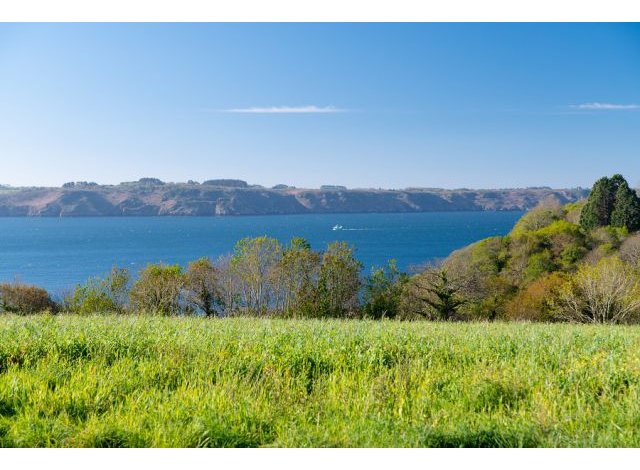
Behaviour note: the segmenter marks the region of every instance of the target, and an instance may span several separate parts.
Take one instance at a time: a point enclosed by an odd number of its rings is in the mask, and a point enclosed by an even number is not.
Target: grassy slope
[[[252,319],[219,320],[135,317],[0,317],[0,446],[640,446],[640,328],[518,324],[451,324],[348,321],[272,321]]]

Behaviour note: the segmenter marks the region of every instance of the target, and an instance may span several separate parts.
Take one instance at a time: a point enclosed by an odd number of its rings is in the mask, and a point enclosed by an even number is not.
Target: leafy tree
[[[343,317],[356,311],[358,306],[358,293],[361,285],[360,274],[363,265],[354,257],[353,249],[345,242],[332,242],[323,254],[320,270],[317,296],[318,300],[318,316]]]
[[[632,267],[615,257],[601,259],[596,265],[582,265],[576,274],[569,279],[560,290],[557,305],[557,316],[561,319],[583,323],[626,323],[632,321],[637,321],[640,316],[640,276]]]
[[[625,227],[630,230],[638,230],[640,226],[640,200],[634,190],[630,188],[627,182],[619,173],[610,178],[604,177],[596,181],[581,213],[580,224],[585,230],[591,230],[597,227],[611,225],[619,227]]]
[[[180,313],[181,309],[180,302],[180,296],[184,283],[184,276],[180,265],[168,265],[162,264],[150,264],[140,272],[139,278],[136,281],[131,289],[130,296],[132,307],[144,312],[155,313],[166,315],[170,315]]]
[[[386,318],[394,318],[399,314],[401,296],[404,286],[408,280],[408,276],[398,270],[395,260],[390,260],[387,267],[374,270],[371,275],[367,278],[364,288],[363,303],[363,312],[366,317],[375,319]]]
[[[640,199],[635,191],[629,187],[626,181],[622,181],[619,185],[614,197],[614,208],[611,214],[611,225],[617,227],[625,227],[630,231],[636,231],[640,229]]]
[[[130,275],[128,270],[114,267],[104,279],[98,277],[90,279],[83,285],[78,285],[75,289],[72,296],[66,299],[66,308],[73,313],[84,314],[113,312],[114,313],[123,313],[126,308],[127,299],[129,291]]]
[[[220,273],[218,268],[213,264],[209,258],[204,257],[189,263],[188,267],[185,273],[185,283],[184,290],[186,303],[196,311],[201,312],[206,316],[214,316],[222,313],[223,305],[223,299],[222,288],[220,284]]]
[[[592,188],[586,203],[582,210],[580,220],[580,224],[584,229],[589,230],[597,227],[610,225],[611,215],[614,205],[616,192],[618,188],[616,183],[619,183],[620,175],[615,175],[611,178],[603,177],[596,181]]]
[[[460,318],[458,314],[461,307],[467,303],[469,299],[464,296],[463,281],[451,278],[447,270],[443,268],[430,268],[419,275],[415,276],[408,285],[403,298],[403,317],[408,318],[422,317],[433,320],[448,321]]]
[[[553,320],[553,301],[557,296],[557,292],[566,281],[566,275],[558,272],[554,272],[541,277],[520,290],[517,295],[506,304],[506,318],[510,320],[539,321],[549,321]]]
[[[282,247],[278,240],[264,236],[253,238],[244,238],[237,243],[230,261],[230,267],[236,284],[235,288],[242,308],[248,313],[262,315],[267,313],[277,300],[277,287],[276,282],[278,273],[277,268],[282,258]]]
[[[286,316],[314,316],[316,307],[315,300],[318,284],[321,261],[321,255],[313,250],[306,239],[299,237],[292,239],[289,245],[284,249],[279,268],[278,282],[280,289],[280,298],[281,302],[280,309]]]
[[[637,234],[626,239],[620,248],[620,258],[624,261],[628,263],[636,268],[640,268],[640,234]]]
[[[46,312],[54,312],[58,309],[56,303],[52,300],[47,291],[38,287],[17,282],[5,283],[0,284],[0,312],[14,313],[19,314],[30,314]]]

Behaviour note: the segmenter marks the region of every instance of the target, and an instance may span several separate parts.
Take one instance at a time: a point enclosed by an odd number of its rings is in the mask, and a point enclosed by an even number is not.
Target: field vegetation
[[[566,324],[405,322],[393,321],[299,320],[248,318],[217,319],[155,316],[6,315],[0,318],[0,446],[146,447],[361,446],[475,447],[514,446],[640,446],[640,328],[633,326],[573,325]]]

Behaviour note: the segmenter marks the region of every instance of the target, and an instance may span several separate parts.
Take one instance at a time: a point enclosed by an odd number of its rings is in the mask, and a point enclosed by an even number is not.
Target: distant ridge
[[[350,189],[336,185],[326,185],[318,189],[302,189],[282,184],[268,188],[233,179],[213,179],[199,183],[192,181],[185,183],[166,183],[156,178],[143,178],[137,181],[111,185],[101,185],[91,182],[70,182],[56,188],[43,188],[39,187],[19,188],[0,186],[0,216],[39,216],[62,217],[87,216],[196,216],[343,213],[460,211],[505,211],[530,209],[542,201],[556,201],[562,205],[588,196],[587,188],[555,189],[543,187],[504,189],[450,189],[427,188],[389,189]]]

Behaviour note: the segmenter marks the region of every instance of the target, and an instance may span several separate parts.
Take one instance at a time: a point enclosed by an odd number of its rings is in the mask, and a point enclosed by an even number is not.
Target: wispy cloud
[[[588,110],[629,110],[640,109],[640,104],[617,104],[607,103],[593,102],[591,103],[587,103],[575,105],[571,105],[570,107],[575,109]]]
[[[284,114],[288,113],[313,114],[337,113],[346,112],[349,110],[339,108],[332,106],[323,106],[308,105],[306,106],[294,106],[296,107],[286,106],[260,107],[239,108],[222,110],[225,112],[234,113],[272,114]]]

